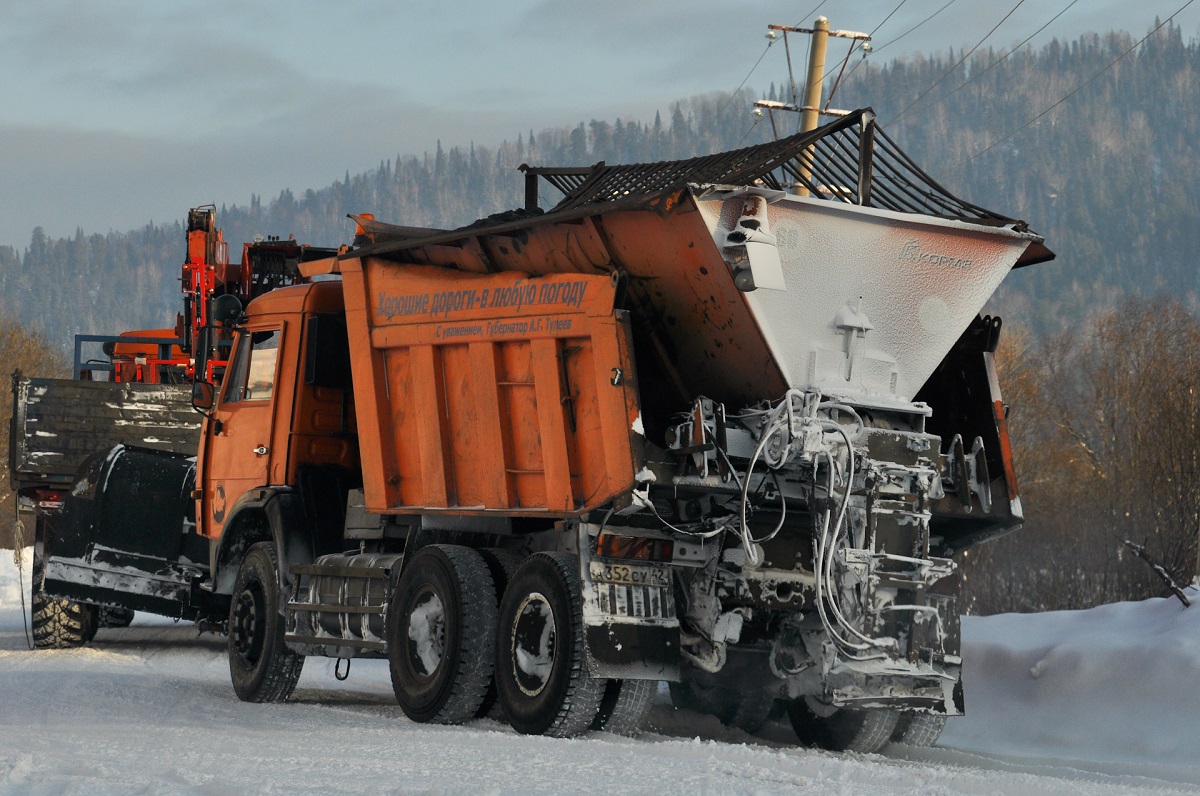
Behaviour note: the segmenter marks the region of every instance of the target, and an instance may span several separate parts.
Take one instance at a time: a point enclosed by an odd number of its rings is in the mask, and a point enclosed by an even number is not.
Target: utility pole
[[[818,127],[819,111],[821,101],[828,39],[830,34],[828,18],[821,16],[815,20],[811,35],[810,55],[804,97],[804,104],[801,109],[801,132],[810,132]]]
[[[788,53],[789,80],[792,87],[792,102],[788,103],[766,100],[755,101],[755,108],[766,109],[771,116],[772,125],[775,130],[774,110],[783,110],[801,113],[799,132],[808,132],[816,129],[821,114],[841,116],[848,112],[821,108],[823,82],[828,41],[829,37],[844,38],[863,42],[862,48],[865,53],[870,52],[870,35],[855,31],[831,30],[828,18],[821,16],[816,19],[812,28],[803,28],[771,24],[767,36],[774,40],[776,31],[782,32],[786,50],[788,32],[807,34],[812,36],[803,104],[798,106],[796,101],[789,48]],[[802,158],[801,183],[811,175],[811,150],[807,150],[806,156]],[[851,44],[838,76],[839,80],[855,47]],[[808,189],[802,183],[797,189],[800,196],[808,195]]]
[[[801,131],[806,132],[815,129],[820,115],[845,116],[849,111],[821,108],[822,85],[824,76],[828,41],[830,37],[850,39],[863,42],[861,48],[864,53],[869,53],[871,36],[865,33],[845,30],[830,30],[828,18],[818,16],[812,29],[770,24],[767,38],[776,39],[776,31],[783,33],[786,49],[788,32],[812,35],[812,39],[803,105],[796,105],[794,89],[792,103],[764,100],[755,102],[755,107],[773,110],[784,110],[801,113]],[[839,72],[839,79],[855,47],[851,45]],[[789,50],[788,66],[790,83],[794,86]]]

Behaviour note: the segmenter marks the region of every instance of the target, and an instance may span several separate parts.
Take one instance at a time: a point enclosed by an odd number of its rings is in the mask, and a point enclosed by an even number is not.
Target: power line
[[[751,125],[743,135],[734,148],[735,150],[740,148],[742,144],[755,128],[761,121],[763,117],[760,116],[756,117]]]
[[[765,57],[770,48],[774,43],[775,39],[769,39],[766,47],[741,83],[718,112],[717,116],[720,117],[738,95]]]
[[[993,68],[1001,63],[1048,27],[1080,0],[1071,0],[1071,2],[1047,22],[1017,45],[1002,56],[987,66],[983,71],[973,75],[967,80],[946,94],[941,96],[935,100],[934,104],[942,101],[989,72]]]
[[[1112,61],[1060,99],[1022,125],[979,152],[950,169],[951,173],[957,170],[1005,142],[1033,124],[1065,102],[1111,68],[1155,34],[1196,1],[1188,0],[1184,4],[1141,39],[1132,45]]]
[[[802,24],[803,20],[807,19],[817,12],[829,0],[821,0],[815,8],[814,8],[803,17],[802,17],[800,22],[792,27],[798,27]]]
[[[835,81],[825,106],[827,110],[842,79],[848,79],[856,70],[863,60],[857,61],[848,74],[843,74],[846,64],[855,51],[863,46],[863,42],[856,39],[852,43],[840,67],[839,77]],[[868,38],[872,38],[878,30],[900,10],[907,0],[900,0],[899,4],[868,34]],[[833,72],[832,68],[822,76],[822,84]],[[865,61],[865,54],[869,49],[863,52]]]
[[[874,48],[874,52],[876,53],[896,42],[923,26],[955,2],[957,0],[948,0],[942,7],[913,27],[886,43]]]
[[[895,38],[877,47],[873,47],[872,53],[876,53],[896,42],[918,29],[930,21],[955,2],[957,0],[950,0],[923,20]],[[849,79],[859,67],[866,61],[865,54],[851,69],[849,73],[845,75],[845,79]],[[899,6],[872,31],[870,35],[873,37],[876,31],[886,23],[899,8]]]
[[[1008,19],[1009,19],[1026,0],[1019,0],[1000,21],[976,44],[968,51],[946,72],[902,111],[885,124],[886,126],[900,119],[951,74]]]
[[[888,21],[893,17],[908,0],[902,0],[871,32],[870,35],[872,36]]]

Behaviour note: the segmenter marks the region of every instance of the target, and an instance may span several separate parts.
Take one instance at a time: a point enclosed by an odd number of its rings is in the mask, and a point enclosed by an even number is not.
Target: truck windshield
[[[271,330],[251,331],[244,333],[239,341],[237,353],[227,375],[223,403],[265,400],[271,399],[273,391],[281,330]]]

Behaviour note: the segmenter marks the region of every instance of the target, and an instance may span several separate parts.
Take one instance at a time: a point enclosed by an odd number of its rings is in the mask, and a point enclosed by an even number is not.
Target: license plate
[[[628,585],[638,585],[662,587],[670,586],[670,577],[668,568],[663,567],[634,566],[622,564],[609,564],[591,560],[589,564],[589,572],[592,581]]]

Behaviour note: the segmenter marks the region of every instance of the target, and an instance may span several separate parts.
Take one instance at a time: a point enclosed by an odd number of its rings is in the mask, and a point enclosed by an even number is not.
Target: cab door
[[[275,429],[281,401],[280,376],[287,323],[280,321],[263,320],[249,325],[238,334],[221,389],[221,396],[210,422],[210,433],[206,436],[203,457],[202,525],[205,535],[215,539],[220,536],[230,510],[241,496],[250,490],[271,484],[272,463],[285,460],[286,450],[274,451]]]

